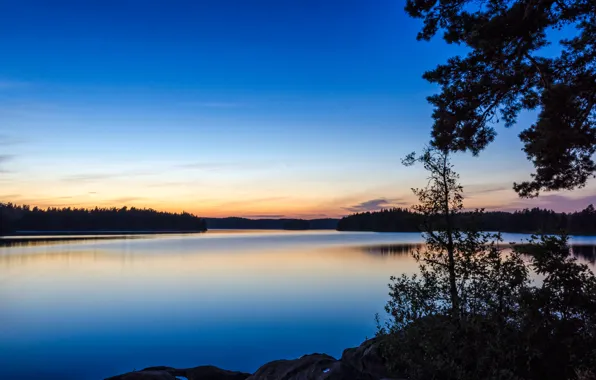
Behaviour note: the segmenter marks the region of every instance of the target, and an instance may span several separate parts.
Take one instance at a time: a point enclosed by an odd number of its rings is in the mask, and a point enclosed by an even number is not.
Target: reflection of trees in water
[[[115,236],[92,236],[86,237],[82,236],[72,237],[51,237],[43,238],[45,237],[25,238],[0,238],[0,247],[16,247],[37,246],[55,244],[59,244],[67,242],[81,242],[98,241],[120,239],[131,239],[140,238],[137,236],[129,236],[123,235]]]
[[[411,253],[418,248],[424,247],[424,244],[390,244],[388,245],[379,245],[362,247],[362,250],[367,253],[378,255],[386,256],[395,255],[406,255]]]
[[[62,251],[47,251],[43,250],[39,251],[29,251],[16,249],[15,251],[5,254],[0,251],[0,280],[1,278],[3,269],[7,269],[20,267],[28,265],[50,265],[54,269],[66,266],[77,265],[86,265],[87,262],[93,265],[97,262],[101,262],[102,264],[119,265],[122,269],[127,265],[133,264],[139,256],[131,252],[122,252],[115,254],[107,254],[100,249],[89,249]]]
[[[596,245],[572,245],[571,249],[574,255],[575,256],[584,259],[592,264],[596,263]]]
[[[361,248],[363,252],[372,254],[385,256],[394,255],[403,255],[410,254],[415,250],[419,248],[423,248],[426,244],[390,244],[386,245],[365,246]],[[572,245],[571,248],[574,256],[585,260],[592,264],[596,264],[596,245]]]

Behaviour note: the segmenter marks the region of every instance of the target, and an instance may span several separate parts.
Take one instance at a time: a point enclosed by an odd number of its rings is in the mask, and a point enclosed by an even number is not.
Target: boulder
[[[169,372],[165,370],[144,370],[138,371],[131,372],[116,376],[105,379],[106,380],[177,380],[175,376]]]
[[[176,377],[185,377],[189,380],[245,380],[251,374],[224,370],[214,366],[202,366],[185,369],[178,369],[170,367],[160,366],[144,368],[143,370],[128,373],[106,379],[107,380],[176,380]]]
[[[177,374],[177,376],[183,376],[190,380],[243,380],[247,379],[250,375],[249,373],[245,373],[226,370],[213,366],[200,366],[196,367],[182,370],[178,370],[180,374]]]
[[[176,380],[176,377],[185,377],[189,380],[382,380],[391,380],[380,350],[381,338],[375,338],[363,342],[360,346],[344,350],[340,361],[326,354],[316,354],[306,355],[294,360],[278,360],[263,365],[252,375],[245,373],[225,370],[212,366],[202,366],[184,369],[177,369],[169,367],[150,367],[140,371],[132,372],[110,378],[105,380]]]
[[[322,354],[313,354],[311,355],[306,355],[298,359],[290,360],[279,360],[268,363],[259,368],[255,373],[246,380],[375,380],[367,376],[363,376],[354,369],[345,365],[339,361],[328,355]]]
[[[390,377],[380,350],[381,340],[380,338],[374,338],[365,341],[360,346],[344,350],[341,359],[342,363],[353,368],[358,372],[370,375],[372,378],[377,379],[390,378]]]
[[[153,366],[155,367],[150,367],[140,370],[143,371],[166,371],[175,376],[184,376],[183,370],[176,369],[171,367],[163,366]]]

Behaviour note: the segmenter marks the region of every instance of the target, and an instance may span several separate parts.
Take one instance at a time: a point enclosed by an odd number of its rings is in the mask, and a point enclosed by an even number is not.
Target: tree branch
[[[578,128],[585,123],[588,117],[589,117],[593,107],[594,107],[596,100],[596,92],[594,92],[590,98],[590,99],[585,111],[580,120],[579,119],[576,125],[576,128]]]
[[[480,122],[478,123],[483,123],[486,121],[486,117],[487,117],[490,111],[496,107],[505,96],[508,93],[506,92],[502,92],[493,102],[483,113],[480,119]]]
[[[422,260],[428,263],[434,264],[448,268],[449,266],[448,264],[444,263],[434,260],[427,258],[425,258]]]
[[[548,83],[542,71],[538,62],[531,55],[526,52],[525,51],[524,55],[533,65],[537,70],[543,84],[544,88],[549,88]]]

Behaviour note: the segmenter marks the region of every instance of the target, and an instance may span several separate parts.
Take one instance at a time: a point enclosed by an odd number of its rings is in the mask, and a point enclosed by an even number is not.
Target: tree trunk
[[[447,238],[448,268],[449,274],[450,292],[452,308],[452,314],[455,318],[459,318],[460,307],[459,306],[459,299],[456,282],[454,251],[455,249],[453,239],[453,227],[450,213],[449,200],[450,192],[447,177],[447,156],[445,153],[444,157],[442,171],[441,175],[442,175],[444,191],[444,210],[446,226]]]

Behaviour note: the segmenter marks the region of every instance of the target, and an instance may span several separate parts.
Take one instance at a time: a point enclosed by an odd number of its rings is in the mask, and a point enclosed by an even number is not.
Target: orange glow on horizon
[[[204,217],[291,218],[315,219],[320,218],[339,218],[360,211],[374,211],[383,208],[398,207],[409,208],[417,202],[414,196],[408,189],[386,187],[344,195],[338,195],[329,189],[319,192],[303,192],[298,189],[276,193],[269,189],[254,188],[245,190],[237,187],[222,187],[221,191],[210,189],[145,187],[141,184],[131,182],[125,187],[120,184],[105,184],[78,188],[50,183],[33,182],[28,184],[8,183],[0,194],[0,202],[9,202],[19,205],[37,206],[44,209],[50,207],[77,207],[84,208],[107,207],[125,207],[150,208],[161,211],[174,212],[187,212]],[[513,190],[505,187],[488,191],[464,191],[465,198],[464,205],[467,209],[484,208],[488,210],[508,210],[532,207],[552,208],[554,204],[546,202],[547,197],[540,197],[530,200],[521,200]],[[578,190],[573,194],[580,201],[591,189]],[[384,201],[381,206],[369,205],[375,201]],[[588,205],[575,202],[580,205],[574,208],[583,209]]]

